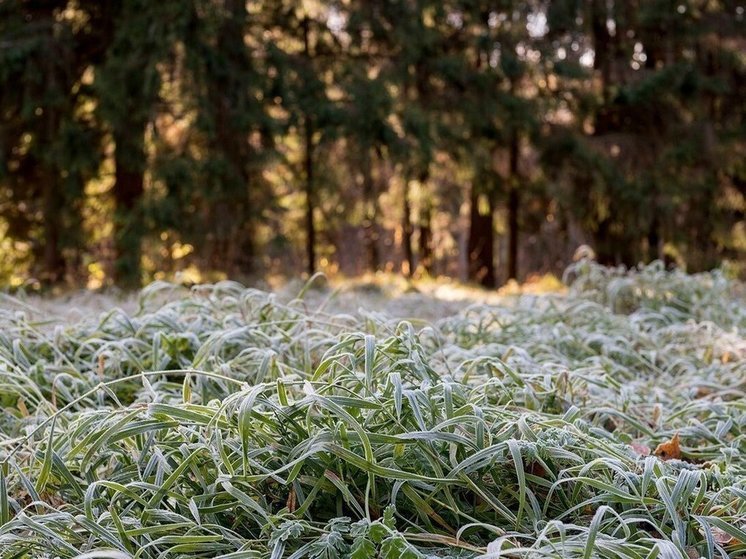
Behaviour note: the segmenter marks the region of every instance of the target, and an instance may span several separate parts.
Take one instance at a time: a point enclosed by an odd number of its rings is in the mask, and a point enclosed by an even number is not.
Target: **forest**
[[[739,0],[240,0],[0,0],[0,284],[7,287],[108,286],[137,287],[154,279],[192,278],[197,281],[322,272],[352,276],[369,271],[452,277],[490,287],[564,269],[578,245],[589,244],[601,264],[630,265],[658,260],[696,272],[727,264],[742,272],[746,254],[746,4]]]

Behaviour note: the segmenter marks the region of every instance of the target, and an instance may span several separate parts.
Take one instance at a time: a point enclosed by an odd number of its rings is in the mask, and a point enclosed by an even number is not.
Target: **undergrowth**
[[[150,558],[173,557],[279,558],[570,557],[641,558],[746,557],[746,306],[737,285],[716,272],[692,276],[651,266],[632,271],[610,270],[583,260],[568,271],[569,294],[512,297],[499,307],[476,303],[426,326],[371,311],[340,315],[301,296],[291,301],[229,282],[186,289],[158,282],[141,291],[137,313],[115,310],[68,325],[39,314],[23,302],[6,300],[0,311],[0,549],[1,558]]]

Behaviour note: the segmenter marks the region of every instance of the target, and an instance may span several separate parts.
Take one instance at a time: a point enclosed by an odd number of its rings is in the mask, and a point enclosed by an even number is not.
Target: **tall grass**
[[[717,273],[689,276],[653,266],[626,273],[582,261],[566,274],[572,284],[568,296],[519,296],[498,307],[476,303],[430,325],[394,320],[378,312],[335,313],[301,298],[289,301],[229,282],[187,290],[159,282],[141,292],[135,314],[116,310],[67,325],[8,299],[0,312],[0,553],[3,558],[61,557],[120,558],[202,557],[261,558],[581,557],[638,558],[740,557],[746,552],[746,306],[735,285]],[[651,452],[679,434],[682,454],[666,461]]]

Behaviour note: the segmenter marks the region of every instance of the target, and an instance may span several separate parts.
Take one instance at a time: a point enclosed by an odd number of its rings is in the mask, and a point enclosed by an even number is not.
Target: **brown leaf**
[[[654,428],[655,427],[657,426],[660,420],[662,412],[662,408],[660,404],[656,404],[653,409],[653,411],[651,419],[651,424]]]
[[[654,454],[663,460],[677,459],[681,459],[681,452],[678,433],[675,433],[671,440],[660,444],[655,448]]]
[[[542,465],[537,462],[533,462],[528,465],[527,471],[533,475],[539,477],[546,478],[547,474],[546,470],[544,469]]]
[[[737,542],[736,538],[735,538],[723,530],[717,527],[712,527],[711,531],[714,541],[720,545],[727,546]]]
[[[297,505],[297,499],[295,489],[291,487],[288,497],[286,505],[290,513],[295,512]]]
[[[47,503],[56,508],[59,508],[66,504],[66,502],[61,496],[54,494],[45,492],[40,496],[43,501]]]

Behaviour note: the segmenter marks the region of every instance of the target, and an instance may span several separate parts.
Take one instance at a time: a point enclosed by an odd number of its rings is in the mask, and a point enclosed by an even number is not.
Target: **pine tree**
[[[64,1],[39,3],[13,1],[0,4],[0,158],[0,183],[3,200],[2,218],[8,222],[10,236],[31,243],[35,270],[44,284],[61,282],[69,271],[74,277],[80,265],[80,246],[83,242],[80,213],[86,180],[94,173],[98,163],[97,135],[87,106],[90,102],[91,92],[83,76],[98,52],[89,45],[96,32],[77,22],[90,16],[84,10]]]

